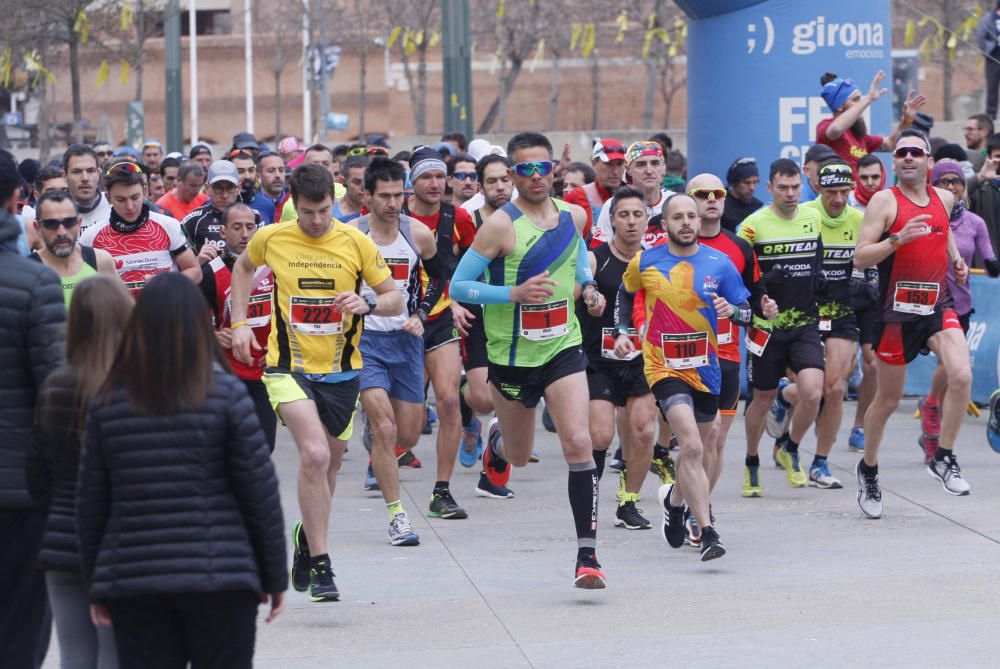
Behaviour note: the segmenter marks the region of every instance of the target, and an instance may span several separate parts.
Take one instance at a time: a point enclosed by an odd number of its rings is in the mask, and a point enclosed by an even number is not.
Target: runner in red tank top
[[[863,460],[857,464],[858,504],[865,516],[878,519],[882,512],[881,492],[878,482],[877,456],[886,423],[899,404],[905,383],[906,365],[922,353],[933,351],[942,363],[948,378],[948,391],[942,413],[941,441],[927,469],[951,495],[967,495],[970,489],[952,452],[970,396],[971,372],[967,343],[947,291],[946,278],[950,262],[958,282],[965,282],[969,273],[950,233],[949,214],[955,200],[950,192],[928,186],[929,144],[924,134],[914,130],[901,131],[894,150],[894,167],[900,185],[873,195],[862,223],[854,263],[857,268],[879,265],[882,312],[875,338],[878,369],[878,394],[865,416],[866,447]]]

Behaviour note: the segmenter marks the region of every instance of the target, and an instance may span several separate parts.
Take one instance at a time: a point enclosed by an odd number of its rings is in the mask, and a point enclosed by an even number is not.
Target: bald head
[[[703,225],[703,235],[714,236],[717,232],[716,227],[721,219],[725,203],[726,191],[720,178],[710,173],[701,173],[690,179],[687,186],[688,192],[694,196]]]

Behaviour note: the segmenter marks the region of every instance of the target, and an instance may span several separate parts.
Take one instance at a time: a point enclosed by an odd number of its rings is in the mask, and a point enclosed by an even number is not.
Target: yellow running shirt
[[[358,346],[363,327],[363,317],[335,311],[332,300],[342,291],[360,292],[362,280],[371,286],[376,286],[392,276],[374,242],[353,227],[335,221],[330,232],[320,238],[313,238],[302,232],[296,221],[265,226],[258,230],[246,248],[247,257],[257,266],[266,265],[272,269],[274,285],[272,296],[272,326],[268,344],[267,365],[292,372],[323,375],[362,369],[362,362]]]

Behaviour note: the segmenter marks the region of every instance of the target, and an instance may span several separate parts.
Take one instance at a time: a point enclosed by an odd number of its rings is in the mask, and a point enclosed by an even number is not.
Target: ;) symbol
[[[774,27],[770,17],[764,16],[762,19],[765,35],[764,45],[761,52],[766,55],[770,53],[773,47],[774,39]],[[757,41],[756,37],[757,31],[757,24],[750,22],[747,26],[748,37],[747,42],[748,55],[754,53],[757,45]]]

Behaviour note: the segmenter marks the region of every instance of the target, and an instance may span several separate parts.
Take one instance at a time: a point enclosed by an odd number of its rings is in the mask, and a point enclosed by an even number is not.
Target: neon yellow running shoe
[[[744,466],[744,482],[742,492],[742,496],[746,498],[757,498],[762,497],[762,487],[759,480],[759,466],[750,467]]]
[[[798,452],[792,453],[787,451],[784,445],[776,452],[776,457],[778,462],[785,471],[788,484],[794,488],[801,488],[806,486],[808,481],[807,475],[800,466]]]

